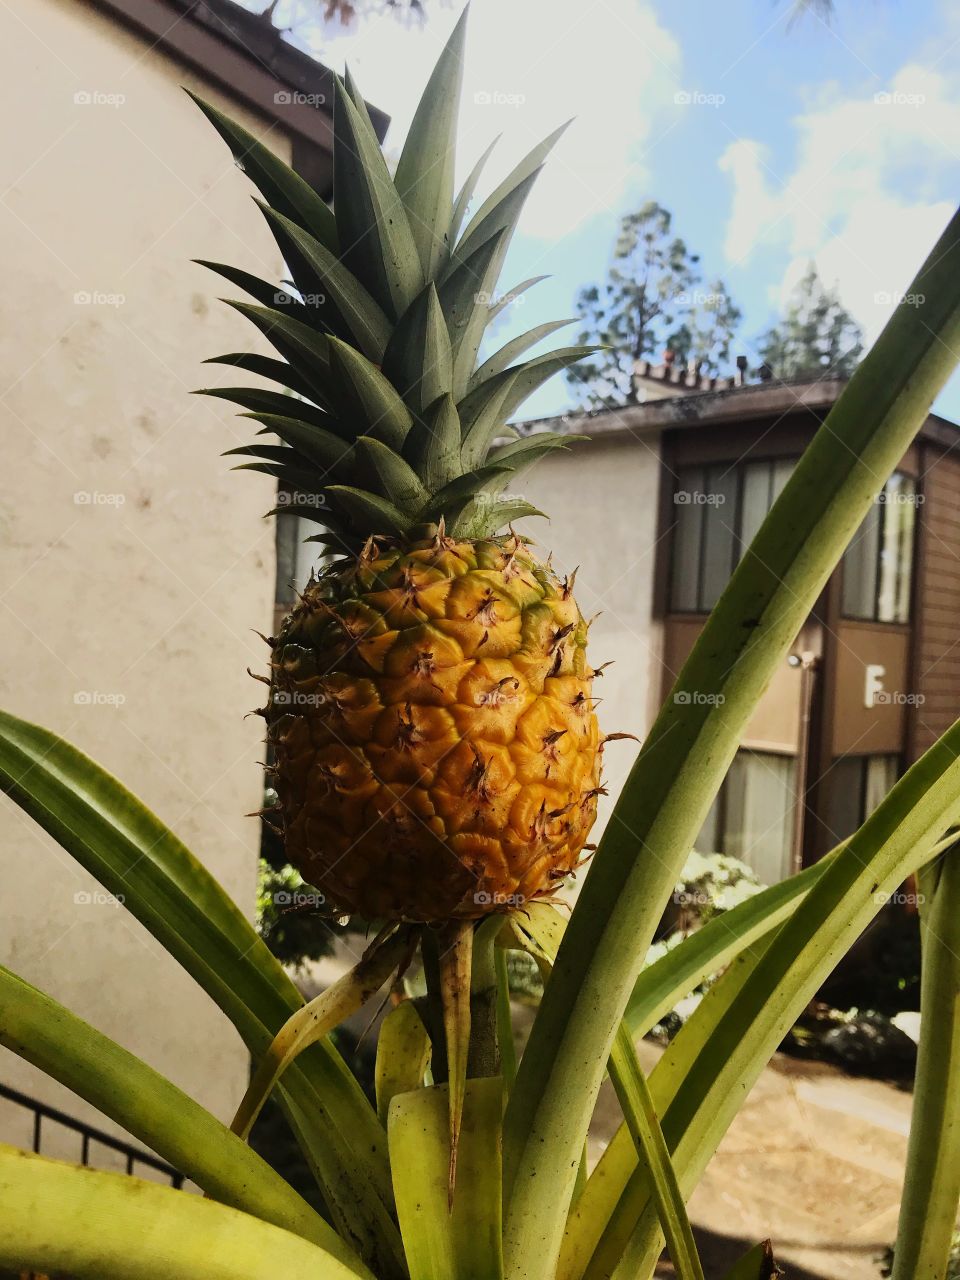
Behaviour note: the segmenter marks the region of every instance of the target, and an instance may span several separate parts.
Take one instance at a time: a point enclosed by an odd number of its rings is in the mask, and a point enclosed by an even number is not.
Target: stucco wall
[[[243,816],[260,805],[260,720],[242,718],[260,699],[244,668],[263,667],[262,645],[249,628],[270,629],[274,571],[273,528],[261,516],[272,504],[269,478],[231,475],[221,453],[245,435],[225,405],[187,394],[192,387],[231,378],[199,363],[203,357],[253,346],[248,324],[214,300],[227,286],[188,260],[196,256],[238,262],[263,275],[280,269],[251,193],[225,148],[178,85],[187,84],[227,107],[262,135],[265,127],[78,0],[22,0],[0,9],[0,79],[5,97],[0,219],[4,286],[0,294],[0,383],[4,462],[0,470],[1,574],[4,620],[0,704],[61,733],[115,772],[186,840],[247,912],[253,910],[259,823]],[[197,987],[125,911],[98,900],[96,884],[9,802],[0,802],[0,960],[147,1060],[220,1116],[231,1115],[242,1091],[247,1058],[232,1028]],[[94,1118],[90,1110],[7,1052],[0,1051],[0,1079],[79,1115]],[[0,1135],[14,1136],[6,1109],[0,1112]],[[287,146],[274,129],[272,145]]]
[[[540,518],[527,518],[518,525],[545,552],[552,549],[554,564],[562,575],[580,566],[574,590],[584,616],[598,615],[590,630],[589,655],[594,667],[608,661],[614,662],[595,683],[600,724],[603,732],[627,732],[642,737],[650,726],[660,689],[661,625],[652,618],[660,450],[655,440],[577,445],[544,458],[512,487],[551,517],[549,524]],[[595,836],[601,831],[635,757],[638,745],[627,740],[611,743],[604,752],[603,782],[611,794],[600,801]]]

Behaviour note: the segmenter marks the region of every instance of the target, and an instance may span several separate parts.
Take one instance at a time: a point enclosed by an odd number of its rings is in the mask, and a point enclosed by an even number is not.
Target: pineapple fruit
[[[504,489],[525,468],[572,437],[546,433],[519,436],[505,422],[534,389],[592,348],[567,347],[521,362],[519,356],[561,324],[541,325],[476,366],[485,328],[519,289],[494,302],[494,290],[522,205],[556,134],[533,150],[466,220],[482,160],[454,199],[454,136],[463,60],[463,17],[434,69],[392,179],[362,100],[349,75],[335,87],[333,209],[253,137],[208,104],[199,103],[263,198],[260,206],[292,276],[282,288],[220,263],[204,263],[252,296],[255,303],[231,302],[263,332],[281,358],[231,353],[218,361],[264,377],[281,388],[225,387],[204,392],[239,404],[260,427],[258,442],[231,451],[281,483],[278,515],[300,514],[315,520],[329,557],[273,640],[267,721],[288,858],[336,910],[383,921],[472,921],[552,892],[578,863],[597,810],[600,742],[586,654],[587,629],[571,588],[509,523],[536,510]]]

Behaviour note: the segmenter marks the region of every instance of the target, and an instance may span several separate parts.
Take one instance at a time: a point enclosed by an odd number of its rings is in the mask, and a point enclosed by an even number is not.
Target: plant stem
[[[470,1001],[471,1015],[471,1031],[468,1058],[468,1078],[495,1076],[500,1072],[500,1052],[498,1042],[497,996],[498,992],[495,941],[502,928],[503,922],[501,916],[492,916],[478,925],[474,935]]]

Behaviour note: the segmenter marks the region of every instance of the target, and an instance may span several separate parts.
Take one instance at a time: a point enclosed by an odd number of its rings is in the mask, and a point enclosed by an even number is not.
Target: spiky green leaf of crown
[[[230,452],[254,459],[239,465],[277,477],[285,499],[275,513],[308,515],[327,528],[321,540],[350,549],[373,535],[399,535],[442,519],[452,536],[482,539],[535,508],[502,490],[538,458],[576,437],[542,433],[503,445],[508,417],[547,379],[595,348],[567,347],[513,363],[529,348],[569,321],[548,323],[514,339],[477,368],[478,353],[489,321],[532,280],[495,300],[496,283],[526,197],[560,129],[531,151],[463,224],[487,151],[454,198],[454,143],[462,76],[465,11],[431,75],[403,148],[395,179],[391,178],[363,100],[350,77],[336,83],[334,111],[334,194],[332,211],[302,179],[252,136],[212,106],[195,98],[262,196],[260,207],[292,275],[281,287],[220,263],[202,263],[247,293],[255,303],[229,302],[258,328],[282,358],[234,353],[213,359],[268,378],[284,391],[232,386],[202,391],[237,404],[262,428],[255,443]]]

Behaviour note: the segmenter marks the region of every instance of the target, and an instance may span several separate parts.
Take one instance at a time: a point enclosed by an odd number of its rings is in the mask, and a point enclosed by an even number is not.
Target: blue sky
[[[545,319],[571,314],[578,286],[603,278],[619,216],[650,198],[665,204],[709,275],[720,275],[745,314],[737,350],[752,355],[754,338],[776,317],[792,285],[812,258],[872,339],[948,218],[960,189],[960,7],[938,0],[840,0],[830,25],[811,13],[791,25],[789,0],[473,0],[461,126],[461,163],[464,173],[493,135],[503,133],[488,170],[491,183],[554,125],[574,116],[527,207],[504,274],[504,284],[546,271],[552,274],[497,328],[495,345]],[[405,26],[389,16],[365,19],[343,33],[297,24],[301,39],[338,70],[348,60],[366,96],[393,116],[387,149],[398,149],[423,82],[460,8],[429,0],[427,22]],[[569,395],[560,379],[528,402],[525,414],[549,413],[565,407]],[[936,406],[960,422],[960,378],[955,378]]]

